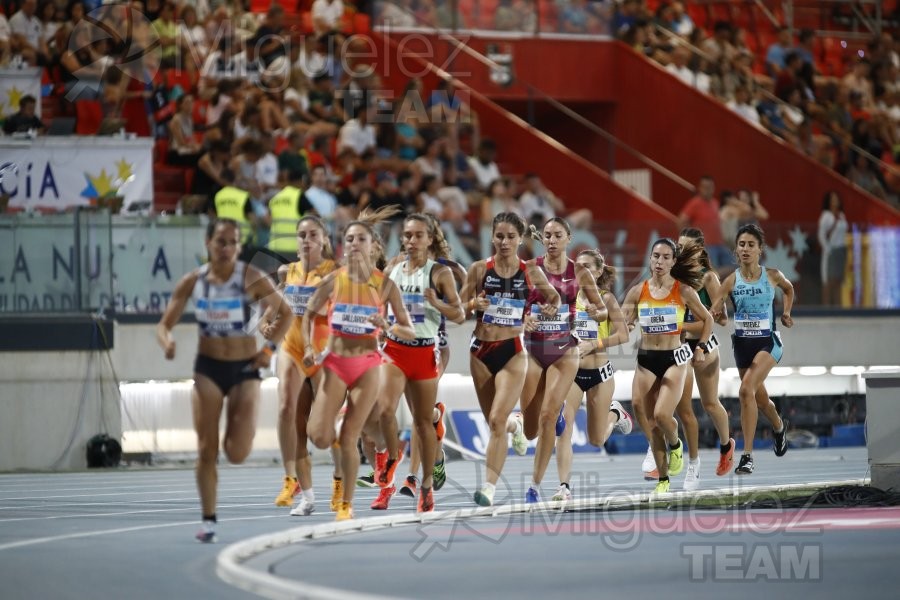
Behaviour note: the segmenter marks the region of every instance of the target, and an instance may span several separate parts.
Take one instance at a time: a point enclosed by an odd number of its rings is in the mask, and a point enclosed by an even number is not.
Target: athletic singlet
[[[244,284],[245,263],[238,261],[230,278],[222,284],[209,283],[209,264],[204,265],[198,269],[198,276],[191,295],[195,306],[195,317],[199,326],[200,336],[213,338],[234,337],[251,337],[255,334],[249,331],[248,325],[251,318],[250,304],[254,301],[245,291]]]
[[[638,314],[640,327],[643,334],[680,335],[684,320],[685,306],[680,294],[680,283],[676,280],[667,296],[662,299],[653,298],[649,290],[649,281],[644,282],[638,302]]]
[[[610,324],[609,316],[604,322],[598,322],[589,316],[586,311],[587,303],[583,293],[579,293],[576,298],[575,334],[580,340],[599,339],[609,338]]]
[[[511,277],[507,278],[500,277],[496,271],[494,257],[486,260],[486,273],[481,287],[491,304],[486,311],[476,311],[476,317],[486,324],[514,327],[522,326],[526,303],[529,293],[529,283],[527,279],[525,261],[519,259],[519,268]]]
[[[384,314],[384,307],[381,297],[384,275],[380,270],[375,269],[366,283],[357,283],[351,280],[346,266],[341,268],[335,278],[328,315],[329,325],[333,334],[344,337],[376,337],[379,329],[369,322],[369,317],[376,314]]]
[[[566,268],[562,274],[554,274],[549,272],[544,264],[544,257],[540,256],[535,260],[536,266],[542,269],[549,282],[560,295],[560,303],[557,314],[550,318],[542,316],[538,303],[544,300],[542,294],[536,290],[531,291],[528,298],[529,312],[538,319],[538,325],[536,330],[528,335],[531,339],[551,339],[565,337],[571,334],[574,325],[576,309],[576,302],[579,292],[579,287],[575,272],[575,262],[568,258]]]
[[[424,265],[411,274],[405,273],[406,260],[395,265],[389,276],[397,285],[400,291],[414,328],[417,339],[431,339],[436,338],[441,321],[442,314],[424,298],[424,291],[428,288],[433,288],[432,271],[437,263],[429,258]],[[393,312],[389,311],[391,319],[393,319]]]
[[[730,295],[735,307],[734,321],[735,335],[742,338],[762,338],[770,336],[775,329],[775,323],[773,317],[773,306],[775,295],[774,287],[770,283],[766,268],[760,265],[762,272],[758,282],[747,283],[742,277],[739,269],[735,271],[735,281],[734,288]]]
[[[704,286],[697,290],[699,298],[701,302],[707,309],[711,309],[711,300],[705,286]],[[685,311],[684,320],[686,322],[694,322],[695,318],[693,314],[690,309],[686,307]],[[704,269],[703,273],[705,274],[708,270]]]
[[[326,275],[334,270],[336,266],[333,260],[326,259],[310,272],[305,272],[301,261],[291,263],[288,268],[283,295],[296,318],[292,322],[291,326],[286,335],[284,342],[294,348],[302,349],[305,344],[302,333],[302,317],[305,313],[310,299],[319,284]],[[327,339],[329,326],[327,315],[315,315],[313,322],[313,340]]]

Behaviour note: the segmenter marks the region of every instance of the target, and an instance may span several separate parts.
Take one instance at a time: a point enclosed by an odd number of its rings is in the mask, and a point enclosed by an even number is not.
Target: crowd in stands
[[[119,120],[126,131],[156,138],[155,172],[178,172],[174,180],[188,182],[172,198],[184,212],[217,212],[217,197],[239,199],[253,232],[252,243],[260,247],[269,244],[273,218],[269,203],[281,192],[294,193],[300,213],[313,211],[338,227],[356,217],[361,209],[399,203],[408,212],[428,211],[452,227],[463,244],[480,255],[479,225],[490,220],[500,204],[537,224],[556,214],[568,214],[561,200],[543,185],[538,174],[503,174],[496,160],[498,143],[481,138],[477,116],[446,81],[429,91],[415,78],[398,97],[385,88],[376,68],[351,58],[348,49],[354,42],[346,25],[355,8],[338,0],[315,0],[305,27],[276,3],[258,15],[241,2],[194,0],[150,0],[92,8],[85,0],[72,0],[52,11],[34,0],[24,0],[10,20],[13,25],[23,20],[22,14],[47,14],[35,27],[33,44],[15,32],[5,49],[6,65],[44,66],[50,94],[43,104],[52,113],[81,115],[85,105],[99,111],[102,121]],[[120,40],[93,35],[81,20],[87,12],[113,31],[131,32]],[[35,126],[33,114],[7,118],[9,134]],[[589,227],[592,214],[583,210],[571,214],[574,227]],[[174,195],[157,184],[157,199]],[[141,52],[158,40],[159,52]]]

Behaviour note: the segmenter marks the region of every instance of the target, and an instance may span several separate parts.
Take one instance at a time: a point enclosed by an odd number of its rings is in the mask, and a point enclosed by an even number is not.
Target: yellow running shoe
[[[293,499],[300,491],[300,486],[297,479],[289,476],[285,476],[283,487],[281,491],[275,500],[275,505],[281,507],[289,507],[293,505]]]
[[[658,482],[654,490],[652,495],[656,495],[666,493],[668,493],[670,489],[670,483],[669,479],[664,481],[658,481]]]
[[[684,448],[683,443],[679,443],[678,448],[669,450],[669,477],[680,474],[682,472],[684,464],[683,457],[683,450]]]
[[[330,504],[331,511],[336,512],[340,509],[343,499],[343,483],[342,479],[333,478],[332,493]]]
[[[343,521],[353,519],[354,517],[352,506],[352,502],[347,502],[341,501],[338,507],[335,521]]]

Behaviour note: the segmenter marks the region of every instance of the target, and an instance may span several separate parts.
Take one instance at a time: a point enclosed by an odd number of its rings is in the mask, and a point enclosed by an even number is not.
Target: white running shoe
[[[683,490],[688,491],[694,491],[698,489],[700,484],[700,461],[699,460],[689,462],[683,486]]]
[[[572,496],[572,493],[568,486],[564,485],[560,485],[555,493],[551,498],[551,501],[558,502],[565,502],[571,500]]]
[[[521,413],[516,413],[513,417],[516,424],[516,429],[512,436],[512,449],[520,456],[527,454],[528,441],[524,433],[523,418]]]
[[[642,471],[646,474],[656,470],[656,463],[653,455],[652,448],[649,446],[645,457],[642,463]]]
[[[633,429],[633,422],[630,415],[618,401],[612,400],[610,407],[610,411],[615,411],[619,414],[619,418],[614,427],[615,430],[622,434],[627,435],[631,433]]]
[[[314,512],[314,503],[310,501],[305,497],[301,497],[301,498],[297,506],[291,510],[290,515],[293,516],[308,516]]]

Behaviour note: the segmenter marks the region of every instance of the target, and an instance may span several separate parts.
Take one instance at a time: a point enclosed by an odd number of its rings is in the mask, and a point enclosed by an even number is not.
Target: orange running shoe
[[[439,412],[439,417],[436,423],[434,424],[436,429],[437,439],[439,442],[443,440],[446,432],[444,423],[445,405],[441,402],[436,402],[435,407]]]
[[[729,442],[730,447],[728,451],[720,456],[716,470],[716,476],[725,476],[731,471],[733,464],[733,458],[735,447],[735,440],[730,437]]]
[[[381,488],[379,494],[371,505],[371,509],[376,510],[385,510],[388,508],[390,501],[396,490],[396,486],[392,485],[390,486]]]
[[[417,509],[417,513],[429,512],[433,512],[435,508],[432,488],[427,488],[421,487],[419,495]]]
[[[335,521],[343,521],[353,519],[354,515],[351,502],[346,502],[342,501],[339,506],[337,512]]]
[[[300,491],[300,486],[297,479],[289,476],[285,476],[282,490],[281,491],[275,500],[275,505],[281,507],[289,507],[293,505],[293,499]]]
[[[385,458],[384,465],[380,470],[376,465],[376,481],[379,486],[383,488],[393,485],[395,473],[402,460],[405,444],[402,444],[399,450],[396,458],[387,458],[387,452],[384,453]],[[376,453],[376,462],[381,462],[381,458]]]

